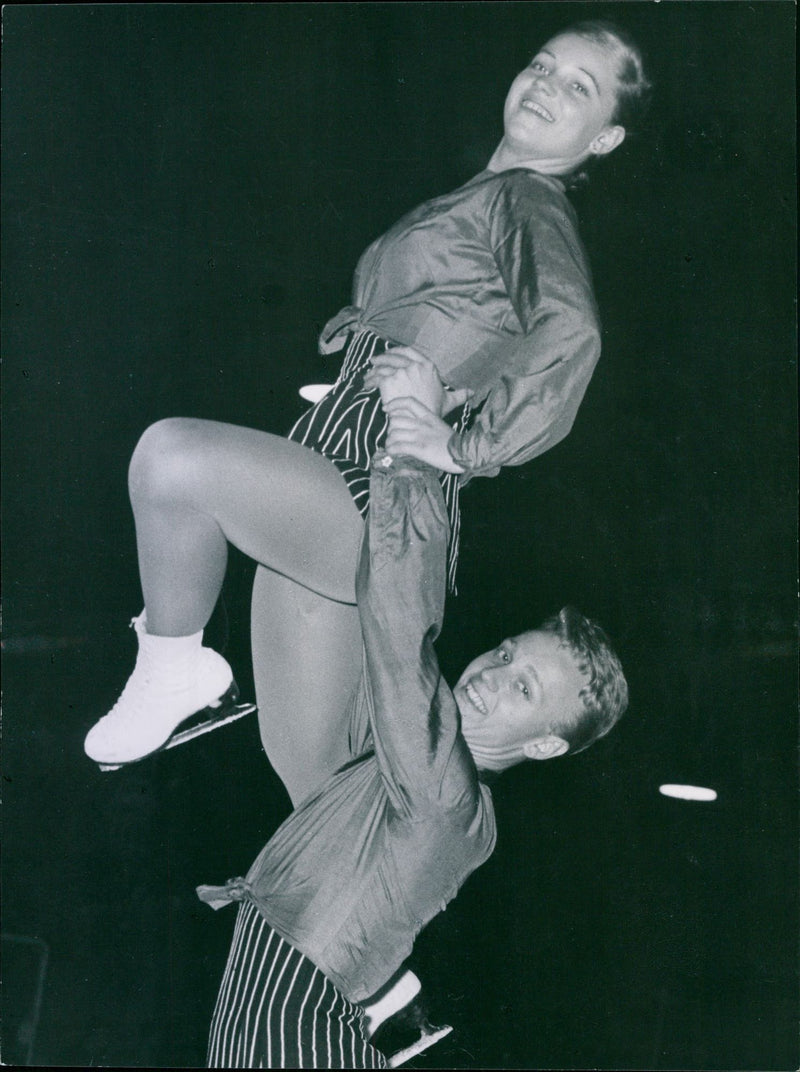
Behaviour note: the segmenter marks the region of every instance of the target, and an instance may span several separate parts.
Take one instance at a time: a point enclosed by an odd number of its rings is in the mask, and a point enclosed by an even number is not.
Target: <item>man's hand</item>
[[[408,347],[395,347],[371,359],[372,367],[365,377],[364,386],[369,390],[376,388],[380,390],[384,410],[388,402],[400,397],[417,398],[433,415],[442,416],[468,400],[474,393],[466,389],[450,390],[445,387],[433,362],[412,348]]]
[[[459,474],[465,471],[453,459],[448,449],[448,443],[454,430],[443,420],[424,406],[416,397],[398,397],[383,405],[389,417],[389,425],[384,447],[389,454],[404,454],[415,458],[439,470]]]
[[[416,399],[434,414],[440,415],[443,410],[445,387],[433,362],[410,347],[396,347],[372,358],[372,367],[365,376],[364,387],[369,390],[376,388],[380,390],[384,410],[388,402],[400,397],[411,397]]]

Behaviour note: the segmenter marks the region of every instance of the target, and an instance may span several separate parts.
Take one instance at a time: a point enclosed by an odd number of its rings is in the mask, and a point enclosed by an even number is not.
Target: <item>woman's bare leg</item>
[[[136,527],[140,572],[150,634],[184,637],[204,628],[219,595],[225,571],[228,540],[250,557],[331,601],[355,603],[354,578],[363,523],[340,474],[328,460],[300,445],[264,432],[215,422],[177,418],[158,422],[143,434],[130,464],[129,486]]]
[[[348,702],[357,684],[361,663],[361,630],[355,600],[355,572],[363,524],[343,479],[331,462],[298,444],[267,433],[214,422],[171,418],[146,430],[131,461],[129,485],[136,526],[141,579],[147,614],[147,632],[159,636],[187,636],[204,628],[219,595],[225,571],[228,540],[260,564],[254,594],[253,660],[262,742],[295,805],[348,758]]]
[[[355,606],[330,600],[265,567],[258,567],[253,590],[251,636],[254,675],[261,737],[266,752],[295,806],[351,756],[348,745],[348,706],[360,677],[362,644],[358,611]]]
[[[171,419],[152,426],[139,441],[130,466],[129,485],[135,520],[146,618],[136,619],[138,650],[136,665],[113,709],[90,728],[83,749],[96,763],[117,765],[139,759],[161,747],[185,718],[226,696],[232,684],[231,667],[218,654],[201,646],[202,631],[218,598],[225,572],[228,540],[251,557],[308,589],[322,609],[328,601],[353,613],[356,563],[363,525],[343,479],[329,461],[298,444],[258,431],[201,420]],[[349,674],[339,629],[329,615],[331,630],[318,629],[313,640],[293,655],[285,644],[279,645],[289,674],[292,658],[304,664],[308,681],[330,674],[334,691],[323,705],[324,688],[309,689],[310,697],[319,696],[320,708],[293,703],[287,687],[280,708],[268,704],[268,716],[303,719],[308,731],[293,734],[295,746],[307,739],[312,764],[316,746],[313,719],[321,719],[320,742],[330,742],[325,719],[341,717],[336,679]],[[325,643],[337,645],[329,655]]]

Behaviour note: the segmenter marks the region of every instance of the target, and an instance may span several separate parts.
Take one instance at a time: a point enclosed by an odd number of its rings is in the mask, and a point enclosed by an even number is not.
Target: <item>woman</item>
[[[580,23],[551,39],[512,83],[504,107],[504,134],[485,170],[462,187],[411,212],[365,252],[355,274],[354,303],[325,326],[320,345],[323,352],[345,351],[335,389],[302,418],[286,440],[260,431],[198,420],[163,420],[145,432],[131,460],[130,485],[146,611],[135,622],[140,647],[136,667],[114,709],[88,732],[86,754],[101,763],[130,762],[162,747],[179,723],[235,688],[228,663],[202,644],[202,632],[220,593],[229,541],[260,564],[254,596],[254,666],[263,745],[296,805],[347,758],[346,728],[329,714],[346,710],[360,671],[361,635],[353,581],[366,508],[369,458],[377,447],[409,455],[440,469],[451,522],[450,579],[452,584],[458,531],[458,488],[474,476],[496,474],[503,465],[519,465],[548,449],[568,433],[599,355],[599,332],[588,269],[563,182],[620,145],[649,88],[639,50],[622,31],[606,23]]]

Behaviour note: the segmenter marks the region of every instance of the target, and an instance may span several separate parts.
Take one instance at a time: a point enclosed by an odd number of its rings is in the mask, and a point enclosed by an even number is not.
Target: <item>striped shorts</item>
[[[388,349],[386,341],[368,329],[362,329],[350,335],[339,376],[331,391],[302,415],[289,432],[288,438],[301,443],[329,458],[342,474],[361,516],[365,518],[369,507],[369,467],[372,454],[383,445],[388,427],[388,421],[381,407],[380,393],[376,390],[365,391],[362,386],[372,358]],[[440,478],[450,524],[448,555],[448,586],[454,593],[460,529],[459,494],[460,486],[458,474],[442,473]],[[448,415],[454,429],[461,431],[468,427],[471,412],[468,404]]]
[[[335,1068],[348,1069],[387,1068],[386,1058],[368,1042],[363,1025],[363,1009],[347,1000],[311,961],[283,939],[270,926],[251,901],[245,900],[240,905],[229,956],[211,1023],[207,1062],[210,1068]]]

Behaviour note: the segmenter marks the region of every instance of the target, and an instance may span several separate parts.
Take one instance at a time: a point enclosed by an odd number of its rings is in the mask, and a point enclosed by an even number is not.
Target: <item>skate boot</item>
[[[136,631],[139,647],[135,668],[115,706],[89,730],[84,743],[85,753],[104,769],[111,769],[143,758],[165,747],[179,726],[199,711],[210,716],[208,709],[227,710],[239,696],[230,666],[223,657],[211,649],[202,646],[202,632],[186,637],[151,636],[146,631],[145,612],[130,622]]]
[[[364,1020],[367,1036],[372,1044],[386,1055],[389,1068],[399,1068],[453,1032],[450,1025],[435,1026],[430,1022],[425,1002],[420,993],[421,985],[419,978],[410,970],[400,971],[380,993],[364,1006]]]

